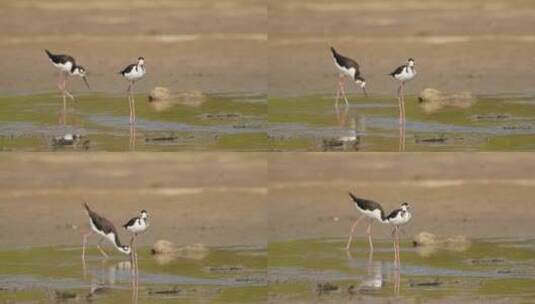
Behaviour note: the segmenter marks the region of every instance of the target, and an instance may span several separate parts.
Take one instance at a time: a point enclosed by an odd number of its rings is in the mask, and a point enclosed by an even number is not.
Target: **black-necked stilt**
[[[399,209],[393,210],[386,218],[388,223],[394,226],[394,229],[392,233],[394,242],[395,258],[395,264],[398,269],[400,265],[399,248],[399,226],[406,224],[411,220],[412,216],[409,210],[409,204],[404,201]]]
[[[117,250],[125,254],[131,254],[131,247],[127,245],[124,245],[120,242],[118,234],[116,229],[112,222],[91,210],[87,203],[82,204],[86,210],[90,220],[91,231],[85,234],[83,238],[83,247],[82,258],[85,262],[85,249],[88,237],[92,235],[94,231],[101,236],[107,239],[115,246]],[[98,250],[99,249],[103,256],[107,258],[108,256],[100,246],[103,239],[101,238],[97,245]]]
[[[356,226],[363,216],[369,217],[368,231],[368,235],[370,247],[370,250],[373,251],[373,246],[371,234],[371,227],[374,220],[376,220],[384,224],[390,224],[394,226],[394,229],[392,234],[394,242],[395,260],[394,262],[397,268],[399,268],[400,259],[399,258],[399,226],[403,225],[409,222],[412,216],[409,211],[409,207],[408,203],[402,203],[400,208],[393,210],[390,214],[386,215],[384,210],[380,204],[374,201],[360,198],[357,197],[351,193],[348,194],[353,199],[355,206],[362,214],[352,225],[349,238],[346,246],[346,250],[350,248],[353,233]]]
[[[134,264],[137,268],[137,258],[136,245],[135,245],[137,235],[147,230],[149,226],[149,215],[146,210],[142,210],[139,216],[132,218],[125,224],[123,226],[126,230],[133,233],[131,242],[133,251],[132,257],[133,255]]]
[[[129,102],[130,111],[129,116],[129,120],[130,124],[135,123],[135,102],[133,96],[133,89],[135,82],[143,77],[146,73],[144,62],[144,58],[139,56],[137,63],[131,64],[121,71],[120,74],[125,77],[129,81],[129,85],[127,90]]]
[[[404,125],[405,115],[404,101],[403,90],[405,82],[409,81],[415,77],[417,73],[415,67],[415,62],[413,58],[409,58],[406,64],[400,66],[393,71],[389,75],[400,82],[400,86],[398,88],[398,99],[400,116],[399,120],[400,126]]]
[[[360,198],[357,197],[350,192],[349,191],[349,195],[353,200],[358,211],[360,211],[362,215],[354,222],[351,228],[349,238],[345,249],[349,249],[351,244],[353,232],[357,225],[363,217],[367,217],[369,222],[367,232],[370,246],[370,250],[373,251],[373,244],[371,234],[371,230],[374,219],[382,223],[387,223],[385,212],[380,204],[374,201]]]
[[[364,94],[367,96],[366,87],[366,83],[365,79],[360,76],[359,64],[355,61],[338,53],[333,47],[331,47],[332,57],[333,55],[334,62],[340,73],[338,81],[338,84],[336,100],[336,105],[337,105],[341,92],[347,105],[349,105],[348,99],[345,94],[344,85],[344,77],[346,76],[350,78],[355,84],[359,85],[362,89]]]
[[[90,88],[89,84],[87,80],[86,71],[84,67],[77,65],[75,60],[72,56],[61,54],[52,54],[49,50],[45,50],[46,53],[54,66],[59,69],[60,73],[58,83],[58,87],[63,95],[64,100],[66,95],[74,101],[74,96],[67,91],[66,85],[68,75],[73,75],[80,76],[84,81],[88,88]]]

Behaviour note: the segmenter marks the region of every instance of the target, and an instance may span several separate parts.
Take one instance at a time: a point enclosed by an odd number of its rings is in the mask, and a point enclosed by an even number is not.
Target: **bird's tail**
[[[47,49],[43,50],[45,51],[49,58],[50,58],[54,55]]]
[[[82,205],[87,211],[89,214],[91,211],[91,210],[88,204],[86,204],[88,203],[84,201],[82,204]]]
[[[362,204],[362,199],[361,199],[357,197],[353,194],[350,192],[348,192],[349,195],[357,206],[361,209],[364,209],[364,206],[360,205]]]
[[[358,199],[355,195],[350,192],[348,192],[348,195],[352,198],[355,203],[359,200]]]
[[[334,55],[338,54],[337,53],[334,47],[331,46],[330,49],[333,54]]]

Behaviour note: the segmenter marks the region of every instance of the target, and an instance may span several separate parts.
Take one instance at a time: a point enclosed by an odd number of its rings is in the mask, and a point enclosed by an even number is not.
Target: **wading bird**
[[[366,83],[365,79],[360,76],[359,64],[355,61],[338,53],[332,46],[331,49],[332,55],[335,64],[340,73],[338,80],[338,84],[336,100],[336,107],[338,103],[341,92],[347,106],[349,103],[345,93],[344,86],[344,79],[347,75],[354,83],[362,88],[364,94],[367,96],[366,87]]]
[[[413,58],[409,58],[406,64],[400,66],[388,75],[401,82],[397,92],[398,96],[399,112],[399,122],[400,126],[404,126],[405,121],[404,93],[403,91],[404,87],[404,84],[409,81],[415,77],[417,73],[415,67],[415,62]]]
[[[131,64],[126,67],[119,73],[123,76],[129,81],[129,85],[127,90],[129,105],[129,121],[132,125],[135,121],[135,103],[133,95],[133,90],[135,82],[143,77],[146,73],[144,65],[144,58],[139,56],[137,63]]]
[[[371,252],[374,249],[372,239],[371,232],[373,221],[376,220],[382,223],[387,223],[385,212],[380,204],[374,201],[360,198],[357,197],[350,192],[349,195],[354,202],[357,209],[361,214],[359,218],[355,220],[351,228],[349,237],[348,241],[346,245],[346,249],[349,249],[351,245],[353,233],[357,225],[365,216],[368,220],[368,226],[367,231],[370,249]]]
[[[136,238],[138,234],[143,232],[147,230],[149,226],[149,213],[145,210],[140,211],[140,215],[130,219],[127,223],[123,225],[125,229],[133,234],[131,242],[132,246],[132,258],[135,266],[137,269],[137,255]]]
[[[349,195],[355,203],[355,206],[362,214],[352,225],[348,241],[345,249],[349,249],[352,241],[352,236],[356,226],[363,217],[367,217],[369,221],[367,230],[370,248],[371,253],[373,250],[373,246],[371,232],[371,228],[374,220],[380,221],[380,223],[393,225],[394,227],[392,234],[394,243],[394,250],[395,254],[394,261],[396,268],[399,268],[400,263],[399,252],[399,227],[407,223],[411,220],[411,214],[409,211],[409,206],[407,202],[402,203],[400,208],[393,210],[390,214],[386,215],[381,205],[377,202],[357,197],[350,192]]]
[[[411,220],[412,216],[409,210],[409,204],[404,201],[399,209],[394,210],[387,216],[387,220],[389,224],[393,225],[394,227],[392,234],[394,242],[395,260],[395,265],[398,270],[400,266],[400,249],[399,245],[400,239],[399,234],[400,226],[406,224]]]
[[[101,253],[104,257],[108,258],[108,256],[100,246],[101,242],[106,238],[114,245],[117,250],[125,254],[131,254],[131,247],[127,245],[124,245],[120,242],[118,234],[116,229],[112,222],[91,210],[87,203],[84,203],[83,206],[86,210],[88,214],[91,230],[83,236],[83,247],[82,258],[85,263],[85,250],[88,237],[92,235],[94,232],[103,237],[98,241],[97,247]]]
[[[60,70],[59,74],[58,87],[61,92],[63,96],[64,104],[65,106],[65,97],[67,96],[73,100],[74,100],[74,96],[67,90],[67,80],[68,76],[73,75],[80,76],[84,81],[87,87],[90,88],[86,75],[86,71],[84,67],[77,65],[75,59],[71,56],[63,54],[52,54],[49,50],[45,50],[45,51],[53,65]]]

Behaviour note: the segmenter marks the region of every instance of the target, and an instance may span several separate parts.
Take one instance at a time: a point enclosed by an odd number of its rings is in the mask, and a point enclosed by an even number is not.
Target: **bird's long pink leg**
[[[63,104],[63,109],[60,120],[63,125],[66,125],[66,117],[67,105],[66,100],[66,96],[63,92],[62,96]]]
[[[129,124],[132,125],[132,103],[130,93],[128,93],[128,97],[129,109]]]
[[[136,235],[135,233],[133,237],[134,239],[133,244],[134,248],[133,248],[135,263],[136,273],[138,270],[138,259],[137,250],[136,239]]]
[[[404,86],[404,82],[402,81],[398,89],[398,93],[399,113],[399,118],[400,140],[400,145],[399,150],[404,152],[405,148],[405,117],[404,96],[404,91],[403,93]]]
[[[402,123],[402,115],[403,111],[402,106],[402,91],[403,83],[401,82],[399,87],[398,88],[398,98],[399,116],[399,123],[401,129]]]
[[[129,106],[129,123],[132,124],[132,98],[131,94],[132,90],[131,91],[132,85],[132,81],[129,81],[129,85],[127,91]]]
[[[363,217],[363,215],[362,215],[357,219],[355,220],[351,227],[351,229],[349,235],[348,241],[346,245],[346,250],[350,250],[349,249],[351,245],[353,234],[355,229],[357,225]]]
[[[85,250],[87,242],[87,238],[93,234],[93,232],[91,231],[87,232],[89,233],[84,234],[83,239],[83,244],[82,259],[85,264]]]
[[[395,235],[396,248],[396,252],[397,262],[396,260],[397,269],[401,268],[400,267],[400,257],[399,244],[398,239],[399,241],[399,237],[398,232],[399,234],[398,226],[396,226],[395,229],[396,234]]]
[[[372,228],[372,219],[370,219],[368,226],[367,232],[368,234],[369,244],[370,248],[370,252],[373,252],[374,248],[372,240],[371,230]]]
[[[402,103],[402,111],[403,127],[405,124],[405,114],[404,97],[404,83],[402,83],[401,101]]]
[[[399,269],[400,267],[400,243],[399,230],[399,226],[396,226],[396,234],[397,238],[396,236],[397,242],[397,253],[398,261],[397,264]]]
[[[395,235],[396,229],[394,225],[394,228],[392,232],[393,247],[394,251],[394,265],[397,270],[397,262],[398,258],[397,256],[396,237],[396,233]]]
[[[134,124],[136,120],[135,105],[135,100],[133,94],[132,97],[132,108],[133,118],[133,122]]]
[[[104,239],[100,239],[100,240],[97,245],[97,247],[101,253],[106,259],[109,258],[109,255],[102,249],[100,245],[103,240]]]
[[[337,86],[337,91],[336,96],[335,107],[338,107],[338,104],[340,96],[341,79],[341,77],[338,77]]]
[[[133,91],[134,81],[131,81],[129,85],[128,91],[129,91],[130,112],[130,124],[133,124],[135,121],[135,101],[133,95]]]
[[[65,86],[65,82],[64,80],[66,76],[65,75],[63,71],[60,71],[59,76],[58,83],[57,85],[62,95],[63,105],[63,111],[61,120],[63,120],[62,123],[65,124],[66,124],[66,99]]]
[[[66,89],[67,85],[67,80],[68,76],[66,73],[63,79],[63,90],[64,94],[66,94],[70,99],[74,101],[75,99],[73,95]]]
[[[344,84],[342,80],[341,86],[340,86],[342,94],[344,98],[344,100],[346,104],[346,106],[349,106],[349,103],[347,97],[345,93]]]
[[[393,235],[394,248],[395,254],[395,262],[394,260],[395,269],[399,269],[400,267],[400,260],[399,241],[399,227],[396,225],[394,228],[392,235]]]
[[[60,70],[58,81],[57,86],[61,93],[63,94],[63,89],[62,84],[63,86],[63,81],[64,73],[61,71]]]
[[[135,263],[134,248],[134,236],[132,236],[132,238],[130,240],[130,249],[131,247],[130,259],[131,265],[132,273],[134,276],[136,271],[135,267]]]

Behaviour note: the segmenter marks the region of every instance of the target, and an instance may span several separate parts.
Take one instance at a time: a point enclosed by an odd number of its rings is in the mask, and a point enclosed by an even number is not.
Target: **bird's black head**
[[[367,84],[365,79],[364,78],[360,76],[356,76],[355,79],[355,84],[359,85],[362,88],[363,92],[366,96],[368,95],[366,89],[366,84]]]
[[[125,254],[131,254],[131,247],[127,245],[122,245],[124,246],[118,247],[116,248],[121,252]]]
[[[83,77],[86,75],[86,70],[83,66],[77,65],[72,69],[72,74],[75,75],[77,75]]]
[[[401,205],[401,208],[406,211],[407,210],[409,209],[409,204],[407,202],[403,202]]]
[[[77,75],[81,77],[84,81],[87,87],[90,89],[90,87],[87,78],[86,74],[86,70],[83,66],[77,65],[73,68],[72,73],[73,75]]]
[[[408,61],[409,66],[414,66],[415,62],[415,60],[413,58],[409,58]]]
[[[144,57],[140,56],[139,58],[138,56],[138,63],[139,65],[143,65],[144,63]]]

